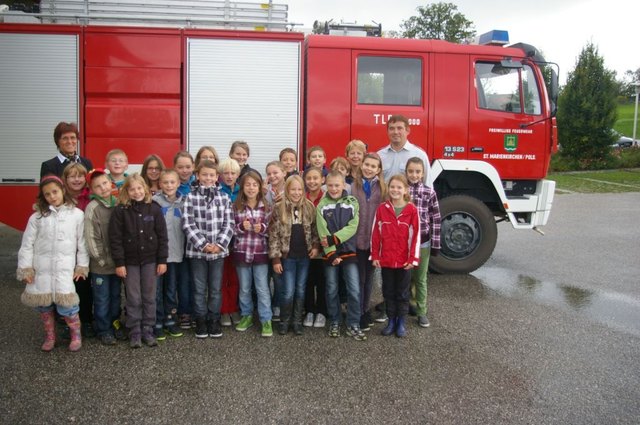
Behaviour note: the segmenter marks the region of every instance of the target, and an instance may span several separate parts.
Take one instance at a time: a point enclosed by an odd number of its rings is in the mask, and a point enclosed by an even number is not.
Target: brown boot
[[[56,337],[54,311],[53,310],[46,312],[41,312],[40,317],[42,321],[45,333],[45,338],[44,342],[41,347],[42,351],[48,352],[52,351],[55,345]]]
[[[69,351],[76,352],[80,350],[82,344],[81,339],[81,324],[78,313],[64,318],[70,330],[71,342],[69,345]]]

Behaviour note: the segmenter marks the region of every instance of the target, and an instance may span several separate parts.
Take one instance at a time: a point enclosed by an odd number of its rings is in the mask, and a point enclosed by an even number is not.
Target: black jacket
[[[116,267],[128,265],[141,265],[151,263],[166,264],[168,255],[168,240],[166,224],[160,207],[156,202],[147,203],[132,201],[131,205],[117,205],[112,214],[109,225],[109,232],[111,252]]]
[[[57,176],[62,177],[64,169],[72,162],[66,161],[62,164],[57,156],[42,163],[41,167],[40,176],[41,179],[46,175],[52,174]],[[92,163],[88,158],[79,157],[79,162],[89,171],[93,169]]]

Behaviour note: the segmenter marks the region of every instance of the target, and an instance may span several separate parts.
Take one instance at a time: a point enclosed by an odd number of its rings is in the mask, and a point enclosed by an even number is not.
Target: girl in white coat
[[[78,296],[75,290],[74,281],[87,276],[89,263],[89,259],[85,244],[83,232],[83,212],[75,207],[60,178],[52,175],[42,177],[35,207],[36,211],[29,219],[18,255],[17,278],[27,284],[20,300],[26,305],[35,308],[40,314],[45,329],[45,340],[41,348],[44,351],[51,351],[55,345],[55,332],[54,309],[64,318],[70,330],[71,338],[69,350],[78,351],[81,347],[81,340]]]

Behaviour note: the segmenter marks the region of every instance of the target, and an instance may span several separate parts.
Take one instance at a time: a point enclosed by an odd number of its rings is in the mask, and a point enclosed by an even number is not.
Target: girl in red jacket
[[[405,176],[398,174],[390,178],[388,185],[388,200],[378,207],[374,220],[371,239],[371,257],[374,267],[382,267],[382,287],[388,319],[388,324],[382,331],[382,335],[388,336],[394,333],[399,337],[404,337],[406,333],[405,322],[409,307],[411,269],[419,265],[419,242],[420,238],[419,219],[417,208],[410,202],[409,185]]]

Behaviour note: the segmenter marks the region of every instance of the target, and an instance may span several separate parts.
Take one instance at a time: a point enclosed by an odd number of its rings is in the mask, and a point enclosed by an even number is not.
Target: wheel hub
[[[449,215],[444,218],[442,222],[442,237],[443,241],[442,254],[452,259],[462,259],[472,254],[479,245],[481,238],[481,230],[478,221],[473,217],[465,213],[457,212]]]

